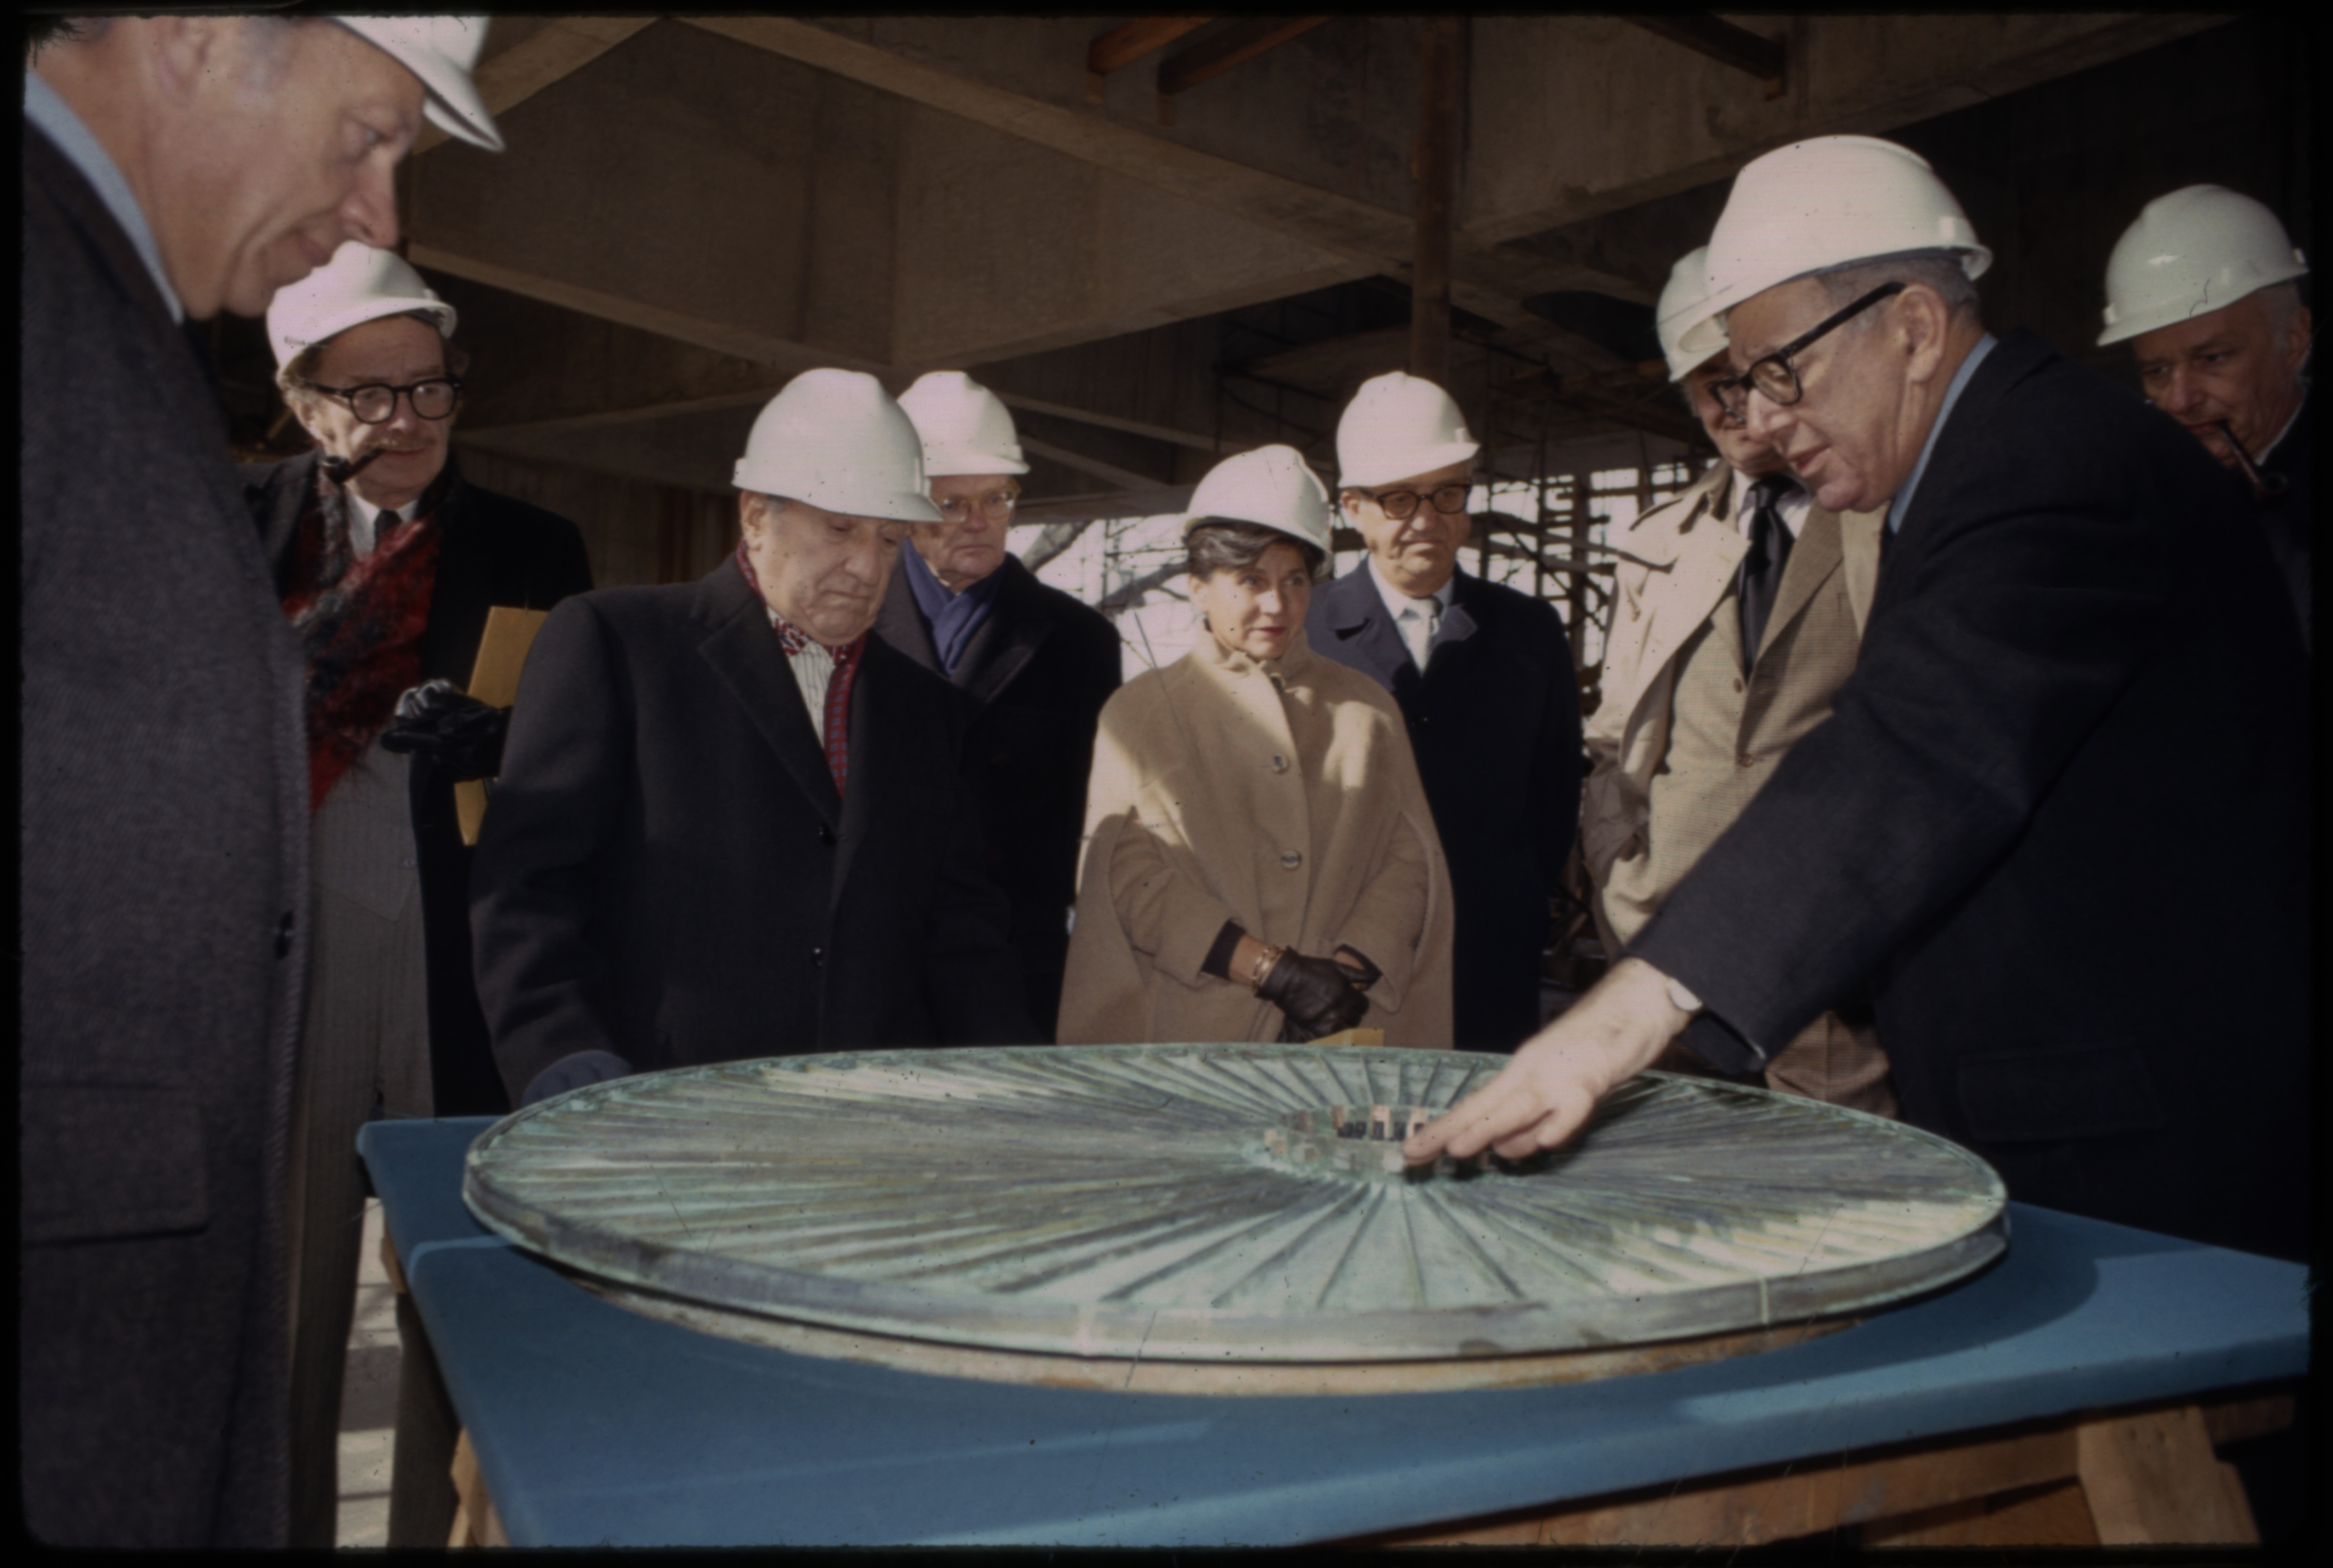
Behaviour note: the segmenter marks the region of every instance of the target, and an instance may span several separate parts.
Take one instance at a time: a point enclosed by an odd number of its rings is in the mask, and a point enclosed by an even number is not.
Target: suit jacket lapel
[[[958,666],[955,681],[984,708],[993,702],[1031,661],[1052,629],[1050,618],[1030,612],[1035,580],[1017,560],[1008,555],[999,572],[1003,577],[986,620],[975,632]]]
[[[1785,566],[1776,600],[1765,621],[1758,652],[1762,653],[1812,600],[1819,588],[1841,566],[1842,553],[1839,515],[1817,505],[1810,507]]]
[[[915,663],[938,676],[946,678],[907,577],[907,567],[902,563],[895,566],[874,630],[884,641]],[[903,545],[903,550],[914,548],[911,544]]]
[[[801,692],[761,601],[744,581],[732,557],[705,582],[715,623],[697,649],[745,712],[746,717],[830,828],[839,828],[842,806]]]
[[[1667,584],[1650,583],[1646,590],[1645,648],[1656,663],[1642,674],[1638,689],[1645,689],[1659,669],[1674,657],[1709,618],[1731,588],[1749,545],[1723,508],[1730,494],[1731,473],[1722,463],[1718,470],[1726,476],[1692,512],[1680,520],[1666,566]]]
[[[1398,671],[1407,664],[1415,669],[1407,647],[1387,613],[1365,563],[1328,589],[1330,613],[1327,623],[1330,635],[1358,666],[1390,690]]]

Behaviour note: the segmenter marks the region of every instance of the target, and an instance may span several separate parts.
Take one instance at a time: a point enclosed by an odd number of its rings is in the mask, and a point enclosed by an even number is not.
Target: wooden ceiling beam
[[[1158,67],[1157,91],[1166,97],[1180,93],[1332,19],[1326,16],[1260,17],[1243,22],[1167,58]]]
[[[490,113],[497,116],[578,70],[650,24],[656,17],[571,16],[554,18],[512,47],[482,61],[472,77]],[[413,150],[417,156],[450,139],[446,133],[429,123],[416,140]]]
[[[1213,15],[1194,16],[1150,16],[1132,18],[1094,39],[1090,45],[1087,70],[1096,75],[1109,75],[1215,19]]]
[[[1787,89],[1786,50],[1781,43],[1762,36],[1710,14],[1666,14],[1627,16],[1624,19],[1647,31],[1754,77],[1765,84],[1768,98],[1780,97]]]

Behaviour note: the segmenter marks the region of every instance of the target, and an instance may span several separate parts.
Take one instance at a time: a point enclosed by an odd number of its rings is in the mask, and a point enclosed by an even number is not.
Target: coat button
[[[1738,767],[1748,768],[1753,765],[1753,759],[1752,755],[1747,752],[1737,755],[1736,761]]]
[[[1291,851],[1283,853],[1280,858],[1280,861],[1283,868],[1291,871],[1301,867],[1303,857],[1300,852]]]
[[[274,955],[279,959],[287,957],[291,949],[294,921],[293,913],[285,910],[280,917],[274,936]]]
[[[1741,678],[1735,678],[1733,683],[1733,688],[1734,692],[1739,693],[1743,692],[1745,685]]]
[[[811,958],[814,967],[823,968],[823,947],[814,947],[811,950]]]
[[[822,845],[832,846],[837,842],[836,836],[831,827],[821,824],[819,830],[819,841]]]
[[[1274,755],[1271,762],[1271,769],[1276,774],[1284,774],[1288,771],[1289,765],[1288,761],[1284,755]]]

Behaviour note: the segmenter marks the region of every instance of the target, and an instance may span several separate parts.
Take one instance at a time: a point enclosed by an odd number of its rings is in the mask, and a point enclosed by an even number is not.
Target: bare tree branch
[[[1050,522],[1042,526],[1037,538],[1021,556],[1022,565],[1033,572],[1062,553],[1096,521],[1093,517]]]
[[[1135,605],[1145,593],[1159,586],[1172,578],[1185,573],[1186,567],[1183,561],[1177,560],[1141,574],[1107,594],[1097,607],[1105,615],[1114,617]]]

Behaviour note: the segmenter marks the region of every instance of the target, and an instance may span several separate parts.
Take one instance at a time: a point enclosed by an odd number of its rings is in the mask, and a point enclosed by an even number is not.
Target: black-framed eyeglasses
[[[1387,518],[1394,521],[1405,521],[1416,514],[1422,502],[1429,499],[1435,513],[1453,515],[1464,511],[1472,487],[1471,483],[1455,482],[1435,488],[1426,496],[1414,490],[1396,489],[1378,492],[1355,487],[1359,492],[1377,504]]]
[[[442,376],[403,386],[373,383],[344,388],[331,387],[310,381],[302,383],[312,390],[342,400],[359,421],[369,424],[381,424],[393,418],[399,395],[408,399],[418,418],[437,421],[451,416],[458,403],[462,382],[458,378]]]
[[[1881,284],[1844,307],[1782,347],[1753,361],[1743,373],[1714,382],[1711,388],[1730,414],[1746,418],[1748,392],[1753,388],[1780,406],[1791,406],[1802,399],[1803,390],[1791,359],[1819,339],[1873,305],[1901,292],[1907,284],[1901,280]]]
[[[946,522],[951,524],[961,524],[968,520],[974,505],[990,523],[1009,524],[1021,495],[1017,490],[999,490],[976,498],[955,495],[933,499]]]

